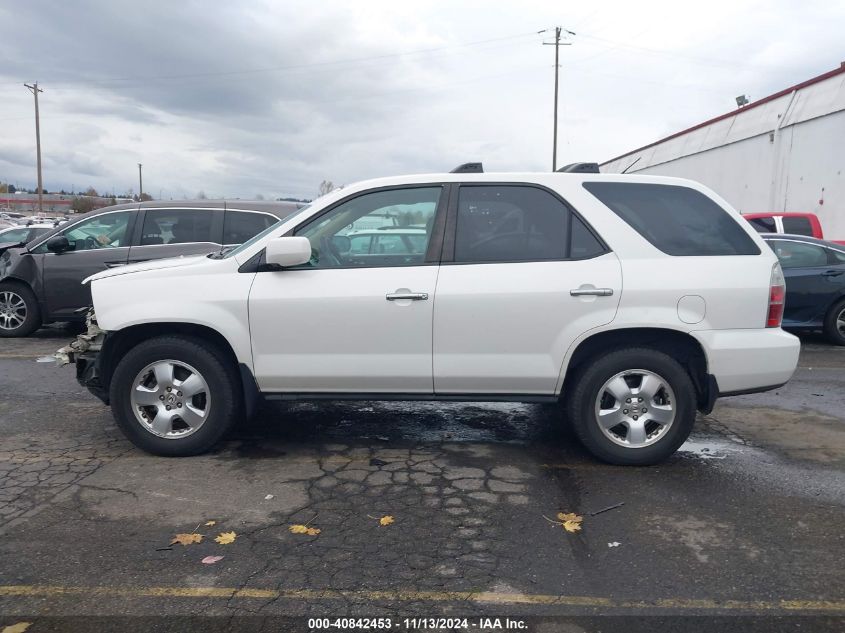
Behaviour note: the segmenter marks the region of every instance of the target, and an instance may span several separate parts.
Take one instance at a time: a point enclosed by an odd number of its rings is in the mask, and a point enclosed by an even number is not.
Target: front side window
[[[584,182],[583,187],[655,247],[668,255],[681,256],[760,255],[760,250],[752,239],[729,214],[710,198],[697,190],[684,186],[643,183],[613,182]]]
[[[297,230],[295,234],[309,238],[312,248],[312,258],[305,268],[374,267],[420,265],[424,262],[442,189],[440,185],[379,191],[358,196],[343,203]]]
[[[223,243],[229,245],[240,244],[249,240],[269,227],[277,223],[279,219],[274,216],[264,213],[230,210],[225,211]]]
[[[601,243],[578,217],[574,215],[567,205],[547,191],[534,187],[514,185],[466,185],[461,187],[459,195],[455,239],[455,262],[482,263],[555,260],[593,257],[606,251]]]
[[[771,240],[769,243],[777,256],[783,269],[821,267],[828,265],[828,260],[827,249],[814,244],[784,240]]]
[[[212,224],[214,213],[220,212],[209,209],[154,209],[146,211],[140,244],[142,246],[179,244],[201,242],[215,242],[212,235]]]
[[[132,210],[105,214],[87,219],[61,233],[68,239],[70,251],[78,251],[128,247],[130,238],[128,231],[132,216],[136,212]],[[44,244],[39,250],[46,250]]]

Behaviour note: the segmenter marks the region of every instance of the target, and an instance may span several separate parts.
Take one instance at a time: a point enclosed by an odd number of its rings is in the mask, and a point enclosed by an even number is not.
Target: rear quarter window
[[[679,256],[759,255],[762,251],[731,215],[706,195],[689,187],[646,183],[604,182],[584,182],[584,187],[651,244],[668,255]]]

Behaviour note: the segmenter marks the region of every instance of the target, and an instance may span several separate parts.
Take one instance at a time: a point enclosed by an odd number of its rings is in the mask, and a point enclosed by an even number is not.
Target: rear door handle
[[[822,276],[824,276],[829,277],[842,275],[845,271],[835,270],[828,270],[824,272],[823,271]]]
[[[112,268],[119,267],[119,266],[126,265],[126,262],[105,262],[105,266],[108,268]]]
[[[570,296],[613,296],[613,289],[609,288],[579,288],[570,290]]]
[[[424,300],[428,300],[428,293],[402,293],[396,292],[398,293],[390,293],[386,294],[386,300],[390,301],[403,300],[410,300],[415,301]]]

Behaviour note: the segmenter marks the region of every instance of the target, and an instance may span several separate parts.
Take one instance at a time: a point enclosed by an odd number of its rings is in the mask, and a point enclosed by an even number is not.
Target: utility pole
[[[570,45],[570,42],[561,42],[561,33],[566,32],[567,34],[574,35],[574,33],[559,26],[555,28],[555,42],[544,42],[543,45],[551,45],[555,46],[555,70],[554,93],[554,106],[553,143],[553,149],[552,170],[556,172],[557,156],[558,128],[558,105],[559,83],[559,47],[562,45]]]
[[[142,164],[138,162],[139,178],[139,200],[143,199],[142,198],[143,191],[142,170]]]
[[[34,94],[35,116],[36,137],[37,149],[37,177],[38,199],[38,207],[39,215],[43,213],[42,190],[42,169],[41,156],[40,133],[40,122],[39,113],[38,94],[43,91],[38,86],[37,80],[33,85],[23,84]]]

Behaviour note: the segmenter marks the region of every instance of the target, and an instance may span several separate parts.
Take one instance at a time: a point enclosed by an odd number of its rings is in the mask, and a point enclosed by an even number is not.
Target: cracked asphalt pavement
[[[787,386],[771,393],[722,400],[710,416],[701,416],[691,440],[667,463],[649,468],[614,467],[594,461],[577,443],[555,407],[535,405],[384,402],[350,403],[266,403],[255,421],[242,425],[210,455],[180,459],[154,458],[134,448],[114,427],[110,412],[75,382],[73,369],[33,362],[73,338],[62,328],[45,328],[29,339],[0,342],[0,627],[25,616],[190,615],[439,615],[752,614],[845,616],[845,350],[805,337],[799,372]],[[583,515],[582,531],[569,533],[551,521],[559,511]],[[170,545],[175,533],[203,533],[199,544]],[[213,538],[222,531],[236,531],[235,542],[221,546]],[[320,529],[317,535],[290,533],[293,523]],[[205,556],[224,556],[217,563],[202,564]],[[393,525],[379,525],[385,514],[394,517]]]

